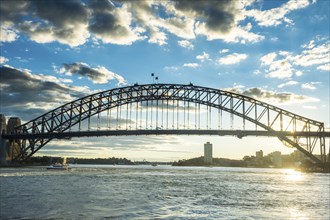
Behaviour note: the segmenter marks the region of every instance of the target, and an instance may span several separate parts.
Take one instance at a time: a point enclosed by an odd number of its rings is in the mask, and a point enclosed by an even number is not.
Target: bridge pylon
[[[21,144],[22,140],[20,139],[4,139],[3,136],[5,134],[9,135],[11,134],[15,134],[16,132],[15,128],[21,125],[21,119],[17,117],[13,117],[9,118],[8,123],[7,123],[5,115],[1,114],[0,115],[0,129],[1,133],[0,140],[0,164],[3,165],[9,165],[15,157],[21,153]]]

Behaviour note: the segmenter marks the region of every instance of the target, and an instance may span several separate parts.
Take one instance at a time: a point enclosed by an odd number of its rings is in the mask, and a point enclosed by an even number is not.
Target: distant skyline
[[[324,122],[326,129],[330,128],[329,86],[330,82],[330,49],[329,28],[330,0],[286,0],[270,1],[265,0],[201,1],[143,1],[37,0],[1,0],[0,9],[1,34],[0,75],[0,113],[6,115],[7,119],[12,116],[18,116],[25,122],[51,110],[62,104],[96,92],[129,85],[152,83],[151,73],[155,73],[161,83],[192,84],[231,91],[249,96],[312,119]],[[246,155],[252,155],[260,149],[266,154],[275,151],[280,151],[286,155],[294,150],[287,148],[276,138],[247,137],[240,139],[233,137],[197,136],[142,136],[140,137],[117,137],[87,138],[51,141],[39,154],[75,157],[125,157],[132,160],[169,161],[195,157],[203,155],[203,145],[209,140],[213,145],[213,156],[240,159]]]

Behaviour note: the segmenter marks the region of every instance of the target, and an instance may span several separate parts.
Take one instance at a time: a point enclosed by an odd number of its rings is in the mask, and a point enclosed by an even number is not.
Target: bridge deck
[[[275,137],[279,135],[289,136],[310,137],[330,137],[330,132],[299,132],[275,131],[274,132],[259,130],[261,131],[255,130],[204,130],[200,129],[196,130],[189,129],[183,130],[146,130],[140,129],[142,130],[115,130],[93,131],[83,131],[65,132],[59,133],[55,132],[51,133],[27,134],[3,134],[2,137],[6,139],[26,139],[49,138],[62,139],[66,138],[79,137],[104,136],[126,136],[149,135],[207,135],[230,136],[236,136],[240,138],[247,136],[256,136]]]

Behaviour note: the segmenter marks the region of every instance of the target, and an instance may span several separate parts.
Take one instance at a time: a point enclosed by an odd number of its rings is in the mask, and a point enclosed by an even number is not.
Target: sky
[[[330,126],[329,106],[330,56],[329,22],[330,0],[226,0],[220,1],[206,0],[156,1],[158,0],[138,1],[49,0],[30,1],[16,0],[0,0],[0,14],[1,28],[0,81],[1,103],[0,112],[8,118],[14,116],[19,117],[26,122],[65,103],[96,92],[131,85],[152,83],[151,72],[159,77],[159,83],[193,84],[213,88],[231,91],[249,96],[295,113],[324,123],[328,130]],[[132,160],[169,161],[192,158],[203,154],[203,144],[209,140],[213,145],[214,157],[222,157],[240,159],[245,155],[254,155],[256,150],[263,150],[265,154],[275,151],[290,153],[294,150],[288,148],[275,138],[264,138],[248,137],[241,139],[233,137],[197,136],[143,136],[133,137],[80,138],[69,140],[53,140],[40,151],[37,155],[53,155],[81,157],[125,157]]]

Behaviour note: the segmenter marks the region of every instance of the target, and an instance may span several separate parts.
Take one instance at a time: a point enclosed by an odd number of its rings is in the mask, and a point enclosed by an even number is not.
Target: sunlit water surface
[[[330,174],[304,173],[281,169],[225,168],[153,166],[132,166],[72,165],[69,171],[48,171],[43,167],[9,168],[0,168],[0,219],[102,219],[106,218],[115,219],[321,219],[330,220]]]

